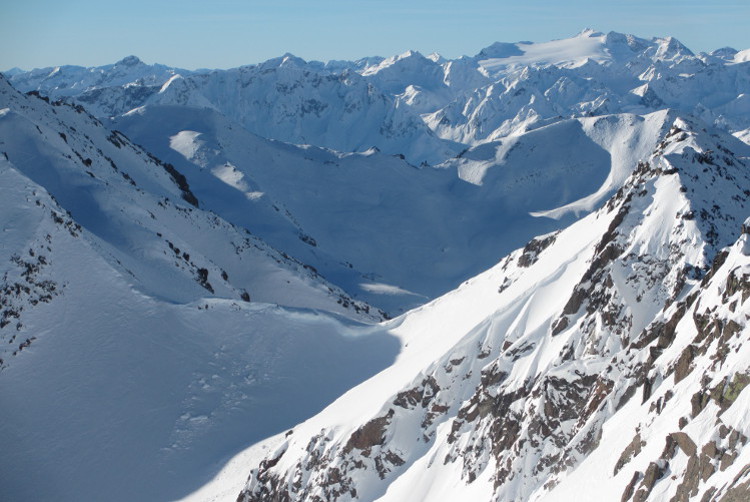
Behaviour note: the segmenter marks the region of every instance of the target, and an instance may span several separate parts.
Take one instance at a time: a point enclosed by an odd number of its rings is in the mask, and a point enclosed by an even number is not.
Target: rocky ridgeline
[[[747,401],[737,401],[750,380],[747,352],[750,285],[750,237],[745,220],[750,209],[750,169],[721,139],[693,121],[678,119],[650,159],[643,163],[604,208],[578,223],[604,229],[582,252],[587,258],[581,274],[559,288],[570,296],[561,311],[544,313],[537,329],[500,331],[478,326],[443,359],[423,370],[421,377],[384,404],[380,414],[361,424],[329,424],[312,437],[299,437],[291,430],[285,443],[255,468],[238,500],[370,500],[384,493],[395,480],[412,472],[451,471],[464,484],[487,483],[496,500],[525,500],[547,494],[554,500],[568,475],[617,441],[618,431],[606,428],[615,421],[636,432],[623,451],[610,452],[611,464],[594,466],[597,478],[612,478],[625,500],[743,500],[750,496],[750,463],[737,463],[749,432],[743,418]],[[534,240],[504,260],[495,270],[501,278],[499,296],[519,294],[513,285],[536,268],[565,257],[561,242],[573,228]],[[415,464],[424,454],[433,460]],[[404,436],[413,438],[414,444],[403,443]],[[492,316],[502,318],[502,309]]]

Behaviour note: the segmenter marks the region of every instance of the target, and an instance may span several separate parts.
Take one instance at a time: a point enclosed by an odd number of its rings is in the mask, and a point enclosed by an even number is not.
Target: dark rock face
[[[633,497],[633,502],[642,502],[646,501],[657,481],[663,477],[668,467],[652,462],[648,466],[641,482]]]
[[[522,255],[518,258],[518,266],[521,267],[527,268],[535,263],[538,259],[539,254],[555,242],[556,236],[558,234],[553,234],[543,238],[531,240],[523,249]]]
[[[636,434],[636,435],[620,456],[615,466],[614,471],[615,475],[633,458],[640,454],[642,449],[647,443],[641,439],[640,434]]]
[[[372,447],[384,444],[385,434],[385,430],[393,415],[392,409],[386,416],[373,419],[369,422],[354,432],[344,447],[344,453],[348,453],[355,449],[362,450],[365,456],[369,456]]]
[[[742,479],[747,477],[750,472],[750,463],[749,465],[744,466],[740,473],[734,479],[731,486],[720,500],[720,502],[741,502],[750,500],[750,480],[741,482]]]
[[[626,502],[629,500],[631,500],[635,492],[635,488],[638,482],[641,478],[643,474],[638,471],[636,471],[628,484],[623,492],[621,499],[621,502]]]
[[[694,442],[686,433],[682,432],[675,432],[671,433],[669,437],[671,437],[679,447],[681,451],[690,457],[695,456],[697,448]]]

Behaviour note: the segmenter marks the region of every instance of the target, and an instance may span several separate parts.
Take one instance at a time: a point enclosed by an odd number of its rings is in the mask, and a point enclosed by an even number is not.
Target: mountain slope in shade
[[[311,144],[343,151],[364,151],[375,146],[387,153],[404,155],[413,163],[435,163],[441,159],[455,154],[457,148],[437,138],[414,113],[405,107],[397,107],[390,96],[370,84],[357,73],[347,72],[336,74],[314,71],[302,60],[287,56],[260,65],[171,80],[147,103],[211,106],[252,132],[266,137],[294,143]]]
[[[171,165],[158,160],[119,133],[108,130],[81,109],[64,105],[54,106],[37,97],[20,95],[4,81],[0,81],[2,101],[2,151],[6,160],[24,175],[50,192],[75,221],[102,241],[118,266],[144,267],[150,272],[138,277],[136,282],[150,294],[175,301],[195,298],[196,293],[214,293],[198,275],[197,269],[208,269],[208,282],[215,277],[216,292],[240,298],[243,281],[249,287],[257,281],[262,294],[280,295],[282,288],[291,291],[301,287],[300,294],[257,299],[299,307],[323,307],[329,310],[345,312],[336,302],[341,291],[332,294],[329,304],[310,304],[304,303],[319,296],[308,289],[319,289],[327,295],[332,293],[312,271],[273,250],[246,231],[198,209],[200,204],[184,176]],[[182,286],[171,292],[172,279],[187,280],[190,286]],[[298,278],[284,277],[281,271],[286,268],[299,271]],[[234,273],[234,279],[224,279],[221,268]],[[230,263],[243,258],[243,252],[248,254],[248,264]],[[263,287],[268,277],[280,282]],[[166,213],[164,222],[159,220],[159,213]],[[181,247],[183,252],[178,253],[174,247]],[[197,259],[185,258],[185,253]]]
[[[148,154],[77,107],[50,104],[38,97],[20,95],[0,77],[0,218],[2,231],[0,292],[0,440],[5,448],[0,463],[0,482],[5,500],[100,500],[162,500],[183,497],[208,480],[231,453],[296,423],[319,410],[338,395],[387,366],[398,352],[398,340],[371,329],[380,312],[352,299],[303,264],[274,249],[255,236],[205,210],[179,171]]]
[[[605,207],[560,232],[539,237],[457,290],[394,321],[386,328],[401,339],[405,348],[391,367],[341,397],[319,415],[299,425],[254,468],[239,500],[397,500],[412,499],[557,500],[575,493],[596,501],[622,493],[624,500],[700,500],[708,490],[717,501],[727,494],[746,494],[748,426],[744,418],[750,370],[745,348],[748,335],[750,251],[746,223],[750,185],[746,146],[719,132],[705,132],[702,124],[678,118],[651,157],[639,167]],[[714,189],[723,194],[721,201],[713,199]]]
[[[215,112],[202,108],[148,105],[113,121],[113,126],[182,170],[205,206],[233,223],[249,229],[266,241],[315,267],[321,274],[354,296],[395,314],[407,307],[419,305],[494,264],[498,258],[538,234],[555,231],[596,207],[623,183],[638,159],[647,157],[668,127],[669,113],[656,113],[644,117],[628,115],[566,120],[505,141],[472,149],[454,161],[432,168],[418,169],[399,158],[376,152],[348,155],[312,147],[299,148],[259,138]]]

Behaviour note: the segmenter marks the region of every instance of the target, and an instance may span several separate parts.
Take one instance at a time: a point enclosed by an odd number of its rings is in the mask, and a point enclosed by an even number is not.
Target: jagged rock
[[[695,356],[695,349],[693,345],[688,345],[682,352],[675,366],[674,381],[676,384],[687,376],[693,369],[691,364]]]
[[[556,234],[552,234],[543,238],[537,239],[533,239],[524,247],[521,255],[518,259],[518,266],[527,268],[537,261],[539,254],[555,242]]]
[[[698,493],[698,488],[700,481],[700,463],[697,456],[691,455],[689,459],[681,481],[677,488],[675,496],[670,499],[670,502],[687,502]]]
[[[638,488],[633,497],[633,502],[645,502],[652,490],[658,480],[662,478],[667,469],[665,466],[661,466],[657,463],[650,463],[645,472],[642,480]]]
[[[621,454],[614,468],[614,473],[615,475],[633,458],[640,454],[643,447],[646,446],[646,442],[642,440],[640,434],[636,434],[631,442]]]
[[[638,471],[635,471],[630,481],[626,486],[624,490],[621,498],[621,502],[625,502],[631,499],[635,492],[635,488],[638,482],[644,474]]]
[[[440,389],[434,377],[429,376],[422,381],[421,387],[416,387],[407,391],[400,392],[393,402],[394,405],[409,409],[419,404],[424,408],[428,406]]]
[[[750,480],[740,483],[739,482],[741,479],[746,478],[750,470],[750,465],[746,465],[734,479],[731,484],[729,489],[725,492],[724,496],[720,499],[720,502],[745,502],[750,499]]]
[[[711,457],[701,453],[700,458],[700,477],[702,481],[706,481],[714,474],[716,470],[714,466]]]
[[[675,432],[670,434],[670,436],[680,448],[680,450],[688,456],[691,457],[695,456],[697,451],[697,447],[695,443],[686,433],[682,432]]]
[[[385,432],[386,428],[394,414],[394,410],[390,410],[385,416],[373,419],[363,426],[355,431],[351,436],[344,447],[344,452],[347,453],[354,449],[362,450],[364,455],[368,455],[370,450],[373,446],[382,445],[385,439]]]

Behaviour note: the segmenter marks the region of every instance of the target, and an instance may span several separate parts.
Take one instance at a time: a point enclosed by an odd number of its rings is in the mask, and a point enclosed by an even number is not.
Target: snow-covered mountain
[[[750,68],[734,59],[721,58],[721,54],[694,54],[678,41],[671,37],[648,40],[616,33],[604,34],[588,30],[573,38],[543,43],[495,44],[481,51],[475,58],[483,71],[492,77],[493,83],[470,91],[424,117],[426,123],[441,137],[465,143],[488,141],[565,117],[629,112],[642,113],[666,107],[701,116],[705,120],[733,132],[749,127],[743,107],[750,79]]]
[[[570,39],[539,43],[494,43],[473,56],[451,59],[414,52],[349,61],[310,62],[288,55],[236,69],[190,71],[142,62],[133,56],[97,69],[66,66],[0,75],[0,421],[0,492],[4,500],[191,500],[630,500],[744,500],[750,496],[749,393],[750,247],[750,56],[729,47],[697,56],[673,37],[648,39],[586,30]]]
[[[56,99],[67,96],[76,96],[90,91],[112,87],[117,88],[160,86],[175,75],[187,75],[193,73],[187,70],[169,67],[161,64],[148,65],[135,56],[130,55],[113,64],[96,67],[84,67],[69,65],[31,70],[27,72],[16,70],[6,74],[16,88],[26,90],[36,90]]]
[[[179,171],[154,157],[77,108],[19,94],[0,77],[0,201],[2,280],[0,287],[0,441],[4,446],[0,482],[5,500],[36,500],[48,498],[97,500],[105,491],[114,500],[161,500],[180,497],[205,482],[212,465],[230,453],[306,418],[351,386],[385,367],[394,358],[398,344],[389,336],[370,336],[368,325],[382,315],[321,278],[310,266],[295,260],[242,229],[205,210]]]
[[[53,98],[75,96],[75,100],[99,117],[116,116],[145,104],[185,105],[212,108],[243,125],[247,130],[269,138],[300,144],[312,144],[344,151],[365,151],[375,146],[388,153],[405,155],[415,163],[427,162],[434,163],[453,155],[460,149],[435,137],[418,116],[405,107],[398,107],[393,98],[371,85],[356,72],[346,70],[336,74],[287,54],[263,63],[229,70],[192,73],[157,66],[149,67],[140,62],[133,65],[134,73],[132,80],[123,85],[118,70],[123,62],[110,67],[88,69],[97,79],[87,80],[76,72],[71,75],[72,84],[60,83],[59,71],[37,70],[29,74],[13,75],[10,80],[22,90],[38,90]],[[153,68],[147,79],[143,73],[145,68]]]
[[[742,159],[749,151],[730,136],[708,131],[698,122],[678,118],[651,157],[641,163],[613,198],[601,209],[560,232],[536,238],[455,291],[382,327],[399,338],[403,347],[394,365],[339,398],[322,413],[292,429],[256,466],[239,500],[605,500],[622,496],[622,500],[739,500],[748,495],[747,474],[750,451],[745,445],[750,429],[746,420],[750,358],[747,354],[750,262],[750,169]]]
[[[473,56],[449,60],[436,55],[426,57],[414,50],[389,58],[368,58],[354,62],[308,62],[288,54],[259,64],[228,70],[189,72],[157,65],[147,66],[131,56],[114,65],[96,68],[60,67],[8,75],[21,91],[40,90],[54,99],[68,96],[99,117],[115,116],[150,103],[190,105],[213,108],[260,136],[298,144],[311,144],[348,152],[376,147],[388,154],[403,154],[410,162],[435,164],[452,157],[462,149],[568,118],[617,113],[645,114],[668,107],[692,114],[733,133],[750,128],[747,111],[750,70],[745,52],[728,48],[696,55],[673,37],[647,39],[611,32],[606,34],[587,29],[572,38],[540,43],[494,43]]]

